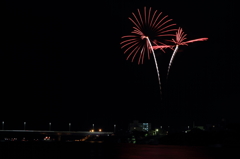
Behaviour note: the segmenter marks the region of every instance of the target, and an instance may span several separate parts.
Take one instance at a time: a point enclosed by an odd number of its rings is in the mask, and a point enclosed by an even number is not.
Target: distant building
[[[151,130],[151,123],[139,123],[138,120],[134,120],[132,124],[131,122],[129,125],[129,130],[130,132],[134,130],[141,131],[147,131],[147,132]]]

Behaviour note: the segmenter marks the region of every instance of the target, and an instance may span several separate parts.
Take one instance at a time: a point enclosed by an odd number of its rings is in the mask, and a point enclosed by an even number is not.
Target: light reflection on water
[[[119,148],[117,159],[213,159],[213,156],[209,155],[205,147],[197,146],[187,146],[159,145],[141,145],[128,144],[124,145],[121,145]]]
[[[0,159],[9,158],[17,158],[20,156],[27,158],[41,159],[54,158],[60,158],[63,156],[68,156],[69,159],[77,158],[86,159],[236,159],[240,159],[239,154],[236,153],[239,149],[231,147],[229,148],[216,147],[192,146],[186,146],[164,145],[148,145],[146,144],[142,145],[138,144],[120,143],[109,143],[99,142],[93,141],[95,142],[4,142],[0,143]],[[234,157],[238,154],[238,158]]]

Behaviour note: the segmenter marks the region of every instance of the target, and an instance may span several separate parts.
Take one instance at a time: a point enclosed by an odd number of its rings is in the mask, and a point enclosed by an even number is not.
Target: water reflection
[[[92,142],[0,142],[0,146],[1,158],[16,158],[20,156],[24,155],[25,158],[44,159],[51,158],[62,158],[62,156],[68,156],[69,159],[75,158],[77,157],[83,159],[135,159],[239,159],[240,157],[238,153],[239,149],[238,147],[232,146],[227,147],[225,146],[187,146],[165,145],[134,144],[124,143],[107,143],[100,141],[96,141]],[[15,153],[8,153],[13,152]]]
[[[119,144],[118,151],[118,156],[115,157],[118,159],[214,159],[214,156],[211,156],[207,150],[206,147],[196,146],[187,146],[159,145],[145,145],[127,144],[123,144],[120,146]]]

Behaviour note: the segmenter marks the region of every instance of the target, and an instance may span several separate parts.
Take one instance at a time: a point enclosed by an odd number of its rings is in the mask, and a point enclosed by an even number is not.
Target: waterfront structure
[[[134,120],[132,124],[131,122],[129,125],[129,130],[130,132],[134,130],[141,131],[146,131],[147,132],[151,130],[151,123],[139,123],[139,121],[138,120]]]

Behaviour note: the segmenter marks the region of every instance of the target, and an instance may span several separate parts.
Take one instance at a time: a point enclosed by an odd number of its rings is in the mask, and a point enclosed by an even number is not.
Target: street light
[[[69,132],[71,129],[71,123],[69,123]]]
[[[26,130],[26,122],[24,122],[24,130]]]
[[[4,130],[4,121],[2,121],[2,130]]]
[[[116,124],[114,124],[114,134],[116,131]]]
[[[94,131],[94,124],[92,124],[93,128]]]

